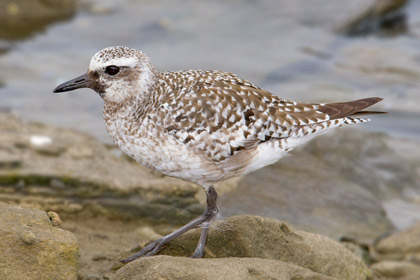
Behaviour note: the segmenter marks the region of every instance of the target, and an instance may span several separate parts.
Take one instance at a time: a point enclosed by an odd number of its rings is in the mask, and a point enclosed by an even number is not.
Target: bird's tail
[[[324,104],[320,104],[318,110],[328,115],[331,120],[349,117],[358,117],[363,115],[380,114],[386,113],[387,112],[375,111],[363,111],[363,109],[367,108],[383,100],[383,98],[375,97],[368,98],[362,99],[346,102],[332,103]]]

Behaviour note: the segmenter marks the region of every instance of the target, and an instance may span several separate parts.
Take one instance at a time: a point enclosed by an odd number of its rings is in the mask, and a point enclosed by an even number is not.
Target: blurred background
[[[417,124],[420,97],[418,93],[419,61],[420,1],[376,1],[380,7],[368,8],[374,1],[217,1],[72,1],[5,1],[0,3],[1,43],[1,106],[12,110],[27,119],[73,127],[89,132],[103,141],[109,141],[100,119],[102,103],[94,93],[87,90],[69,94],[54,95],[50,92],[58,84],[82,73],[87,69],[91,56],[105,46],[122,45],[142,50],[147,53],[158,70],[215,69],[235,73],[282,97],[299,101],[319,102],[345,100],[370,96],[380,96],[385,98],[380,108],[392,112],[390,116],[382,116],[373,123],[363,127],[405,136],[419,137],[419,130]]]
[[[420,0],[315,0],[273,1],[235,0],[228,1],[116,0],[1,0],[0,5],[0,106],[2,113],[0,161],[0,173],[2,189],[0,200],[56,211],[63,217],[90,216],[122,217],[108,209],[126,214],[132,211],[130,218],[140,216],[145,219],[153,213],[153,230],[160,234],[170,227],[181,223],[202,210],[200,193],[193,187],[142,169],[121,156],[112,146],[102,121],[102,100],[93,91],[85,89],[64,94],[53,94],[52,90],[59,84],[84,73],[93,54],[106,46],[123,45],[147,52],[157,70],[210,69],[232,72],[283,98],[305,102],[334,102],[377,96],[385,98],[374,109],[390,112],[385,115],[373,116],[370,123],[329,135],[297,151],[295,155],[246,179],[220,186],[222,215],[253,214],[282,219],[300,228],[322,233],[337,239],[348,237],[368,245],[382,233],[406,229],[412,226],[420,217]],[[130,230],[115,233],[115,238],[131,231],[127,242],[101,253],[106,257],[95,259],[95,249],[81,246],[81,276],[106,272],[113,260],[108,257],[149,237],[140,237],[140,225],[135,222]],[[170,183],[180,187],[198,201],[143,199],[147,189]],[[96,219],[83,229],[78,221],[68,221],[66,228],[75,233],[82,243],[97,244],[91,227],[102,224]],[[102,196],[88,189],[93,186],[107,187],[120,201],[101,200]],[[130,202],[126,200],[131,189],[137,189]],[[114,165],[103,166],[109,155]],[[304,168],[304,174],[296,173],[299,168]],[[156,219],[165,225],[156,227]],[[259,183],[266,188],[256,188]],[[315,173],[319,181],[312,179]]]

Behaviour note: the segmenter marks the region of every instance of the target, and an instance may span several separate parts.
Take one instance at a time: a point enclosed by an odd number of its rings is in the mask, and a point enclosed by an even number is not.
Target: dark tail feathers
[[[387,112],[373,111],[362,111],[362,110],[371,106],[383,100],[383,98],[375,97],[371,97],[369,98],[361,99],[347,102],[331,103],[320,106],[318,110],[324,113],[329,115],[331,119],[337,119],[352,116],[358,116],[372,114],[382,114]]]

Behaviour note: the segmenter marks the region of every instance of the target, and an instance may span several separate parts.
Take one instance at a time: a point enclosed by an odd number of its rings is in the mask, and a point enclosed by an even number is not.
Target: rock
[[[383,261],[375,264],[371,266],[371,270],[376,274],[378,274],[382,277],[386,278],[395,279],[413,280],[420,279],[420,266],[414,264],[409,262],[387,261]]]
[[[355,241],[356,240],[352,240],[345,238],[344,238],[340,240],[340,244],[352,252],[353,255],[362,260],[365,264],[369,265],[369,264],[373,263],[374,260],[371,254],[371,245],[369,244],[360,244]]]
[[[337,29],[338,32],[350,35],[365,35],[375,33],[390,35],[401,33],[407,31],[407,19],[402,9],[407,4],[408,0],[372,0],[363,6],[363,8],[354,13],[353,16],[345,20]]]
[[[333,280],[338,278],[329,277],[289,263],[275,260],[265,260],[257,258],[227,258],[205,259],[196,259],[181,257],[159,256],[142,258],[135,261],[118,270],[111,279],[116,280],[138,280],[145,279],[149,280],[172,279],[195,280],[197,279],[208,280],[228,279],[233,280],[241,280],[245,279],[252,280],[262,279],[285,280],[293,279],[310,280]]]
[[[50,211],[47,213],[50,220],[53,226],[57,227],[61,227],[61,220],[59,216],[56,212]]]
[[[22,160],[18,157],[16,155],[12,154],[6,150],[0,150],[0,168],[16,168],[20,166],[22,162]]]
[[[375,248],[378,253],[384,257],[388,256],[388,258],[395,259],[402,259],[400,258],[408,259],[410,255],[420,254],[420,223],[416,223],[411,227],[407,229],[389,236],[380,240],[376,245]]]
[[[415,193],[412,193],[412,199],[402,198],[397,198],[382,202],[388,217],[396,227],[396,228],[400,230],[408,228],[420,220],[420,203],[418,202],[419,198]],[[408,193],[403,195],[408,197]]]
[[[66,20],[70,18],[75,14],[76,8],[75,2],[70,0],[4,0],[0,2],[0,24],[2,27],[0,30],[0,38],[10,40],[21,39],[27,37],[33,33],[43,30],[47,26],[52,23],[58,21]]]
[[[77,275],[78,259],[78,243],[75,236],[70,232],[54,227],[49,220],[47,213],[39,210],[22,207],[20,206],[10,205],[0,202],[0,279],[17,280],[23,279],[27,280],[36,279],[60,279],[67,280],[76,279]]]
[[[412,156],[417,156],[416,164],[410,160],[403,150],[396,145],[395,141],[389,142],[393,138],[381,133],[374,133],[362,130],[348,129],[340,129],[334,133],[318,137],[313,140],[303,147],[303,150],[313,155],[327,165],[327,168],[334,170],[349,181],[354,183],[366,189],[376,197],[383,201],[398,197],[404,197],[404,193],[410,193],[410,197],[414,192],[420,195],[420,174],[416,171],[420,166],[420,162],[418,159],[420,155],[420,149],[410,151]]]
[[[385,232],[393,230],[393,226],[387,218],[379,200],[368,190],[378,184],[388,185],[396,183],[392,187],[397,188],[397,180],[403,176],[408,175],[404,180],[413,184],[415,174],[407,174],[411,169],[402,169],[408,165],[400,159],[381,142],[381,135],[359,131],[345,129],[315,139],[303,147],[291,153],[291,157],[284,158],[275,164],[245,176],[239,183],[238,187],[221,197],[219,207],[223,216],[228,216],[236,214],[250,214],[264,216],[283,220],[301,229],[326,235],[338,240],[345,237],[357,240],[362,243],[370,243],[379,235]],[[383,169],[389,170],[387,165],[396,168],[394,172],[390,171],[386,181],[383,177]],[[361,144],[362,139],[366,142],[366,147],[359,148]],[[375,160],[384,160],[388,158],[382,166]]]
[[[101,280],[103,279],[102,276],[98,275],[89,275],[85,277],[85,280]]]
[[[356,258],[350,251],[335,241],[324,236],[305,232],[292,229],[286,224],[276,220],[254,216],[235,216],[226,219],[210,228],[204,258],[256,258],[276,260],[303,267],[324,275],[341,279],[365,279],[370,276],[370,272],[360,259]],[[192,256],[200,234],[200,229],[195,229],[178,237],[163,249],[159,254],[175,256]]]

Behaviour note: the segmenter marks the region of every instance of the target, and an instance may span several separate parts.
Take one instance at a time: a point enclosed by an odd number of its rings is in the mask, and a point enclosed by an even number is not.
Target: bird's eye
[[[111,66],[107,66],[105,69],[105,73],[107,73],[107,74],[112,76],[118,74],[120,70],[120,68],[118,66],[112,65]]]

